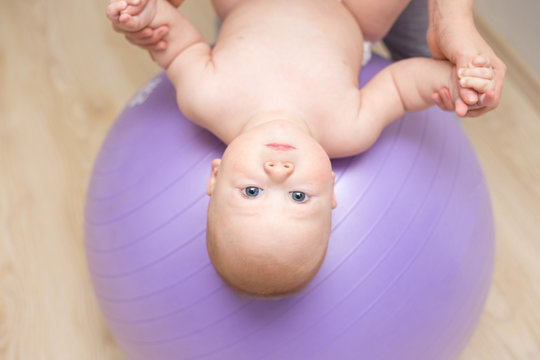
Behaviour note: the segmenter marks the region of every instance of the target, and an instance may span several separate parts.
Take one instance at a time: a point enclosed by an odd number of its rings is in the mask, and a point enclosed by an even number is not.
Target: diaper
[[[364,43],[363,60],[362,65],[366,65],[370,60],[372,56],[371,47],[371,42],[369,42],[365,41]]]

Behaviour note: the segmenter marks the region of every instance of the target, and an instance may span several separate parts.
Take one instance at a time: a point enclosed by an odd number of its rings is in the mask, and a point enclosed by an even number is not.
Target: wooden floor
[[[93,161],[109,126],[128,99],[141,85],[159,70],[145,53],[132,47],[112,31],[104,16],[105,1],[32,0],[18,1],[1,0],[0,5],[0,359],[11,360],[69,359],[116,360],[124,358],[107,330],[93,296],[86,268],[83,245],[83,203]],[[497,229],[497,257],[493,286],[479,326],[461,360],[540,359],[540,110],[520,90],[513,79],[510,67],[500,108],[482,118],[465,120],[462,125],[472,141],[486,174],[492,196]],[[210,40],[213,33],[213,20],[207,0],[188,1],[184,11],[204,28],[205,37]]]

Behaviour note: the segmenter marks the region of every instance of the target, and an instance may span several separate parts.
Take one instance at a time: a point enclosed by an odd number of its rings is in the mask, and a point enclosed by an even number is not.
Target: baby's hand
[[[488,59],[480,56],[478,56],[466,67],[454,69],[452,76],[452,80],[449,88],[444,88],[433,94],[432,98],[441,109],[449,111],[455,111],[458,116],[462,117],[473,114],[475,110],[482,108],[491,103],[495,96],[495,73]]]
[[[125,31],[121,29],[115,28],[116,31],[123,33],[128,41],[137,46],[139,46],[147,50],[166,50],[167,46],[167,42],[165,41],[165,37],[168,33],[169,29],[168,25],[162,25],[153,28],[149,27],[146,27],[141,30],[137,31]],[[185,0],[168,0],[168,2],[175,7],[180,7]]]
[[[115,30],[122,33],[128,33],[137,32],[149,26],[154,18],[156,13],[156,0],[111,0],[106,12],[108,17],[112,22]]]
[[[488,59],[481,56],[477,56],[468,67],[457,69],[457,73],[459,80],[460,92],[460,96],[463,97],[464,89],[470,89],[469,92],[476,92],[477,103],[470,104],[471,106],[471,110],[488,105],[494,99],[495,93],[495,72]]]

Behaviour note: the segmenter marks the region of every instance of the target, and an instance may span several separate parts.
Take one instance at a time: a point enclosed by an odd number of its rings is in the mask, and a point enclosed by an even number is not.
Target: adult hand
[[[491,48],[485,41],[477,31],[472,18],[472,14],[468,17],[461,17],[457,20],[451,19],[447,19],[438,14],[440,16],[434,21],[430,21],[430,25],[427,33],[427,41],[432,54],[435,59],[446,59],[455,64],[458,69],[471,67],[479,56],[487,59],[493,68],[495,73],[495,89],[479,96],[477,92],[467,88],[460,88],[460,96],[465,104],[469,105],[468,110],[464,116],[475,117],[483,114],[497,107],[501,95],[503,82],[506,72],[506,66],[495,54]],[[445,94],[439,94],[440,97],[446,97]]]

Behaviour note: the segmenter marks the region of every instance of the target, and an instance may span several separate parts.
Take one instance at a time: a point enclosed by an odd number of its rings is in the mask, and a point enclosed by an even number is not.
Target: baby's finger
[[[114,1],[109,4],[106,9],[106,14],[109,19],[117,22],[121,12],[122,11],[127,7],[127,5],[125,1]]]
[[[494,72],[492,68],[486,67],[474,67],[472,68],[462,68],[458,70],[458,76],[459,78],[468,77],[475,77],[485,79],[493,79],[494,77]]]
[[[489,80],[473,77],[464,77],[459,80],[459,84],[461,87],[473,89],[480,93],[484,93],[490,90],[493,90],[494,84],[493,80]]]
[[[478,101],[478,95],[476,91],[468,88],[461,87],[460,89],[459,87],[459,95],[463,102],[469,105],[473,105],[477,103]]]
[[[130,14],[128,15],[134,16],[138,15],[144,10],[146,3],[146,1],[138,0],[124,0],[126,1],[128,6],[127,7],[125,11],[125,13]]]
[[[132,16],[126,13],[121,13],[118,19],[119,22],[123,24],[127,24],[131,20],[134,18]]]
[[[438,92],[434,92],[431,97],[433,101],[434,101],[437,106],[443,110],[446,110],[442,102],[440,95],[439,96]]]
[[[443,88],[439,90],[439,94],[441,98],[441,100],[444,106],[445,110],[449,111],[454,110],[454,104],[451,97],[449,90],[447,88]]]

